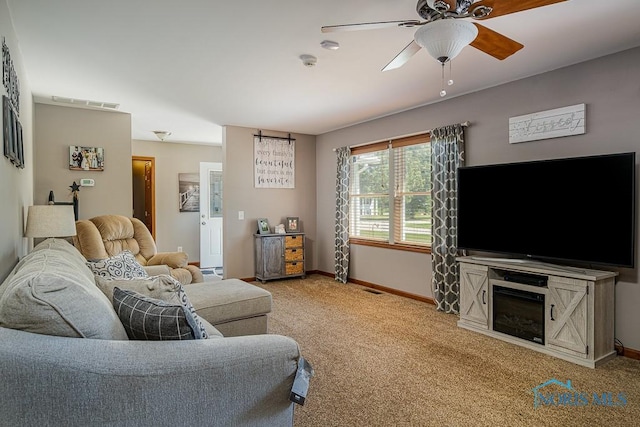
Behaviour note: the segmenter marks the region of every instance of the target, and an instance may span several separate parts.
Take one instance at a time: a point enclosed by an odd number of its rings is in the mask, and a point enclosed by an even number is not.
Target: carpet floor
[[[328,426],[623,426],[638,425],[640,418],[640,361],[620,356],[595,369],[587,368],[457,327],[458,316],[439,313],[432,305],[387,293],[375,294],[360,285],[336,283],[334,279],[313,274],[305,279],[293,279],[254,284],[272,292],[273,309],[269,319],[269,332],[293,337],[299,343],[302,355],[312,363],[315,371],[305,405],[295,407],[295,427]],[[571,385],[571,391],[555,383],[541,388],[537,394],[534,389],[552,379]]]

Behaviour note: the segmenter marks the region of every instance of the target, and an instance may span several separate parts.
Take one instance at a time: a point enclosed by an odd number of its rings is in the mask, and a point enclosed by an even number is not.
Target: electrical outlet
[[[179,252],[183,252],[183,248],[182,246],[178,246],[177,251]]]
[[[238,214],[238,220],[244,220],[244,211],[239,211]]]

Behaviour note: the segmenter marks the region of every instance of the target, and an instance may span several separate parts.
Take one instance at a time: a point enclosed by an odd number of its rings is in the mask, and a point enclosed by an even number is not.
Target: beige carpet
[[[303,279],[294,279],[255,284],[273,293],[273,310],[269,322],[269,332],[290,336],[300,344],[303,355],[313,364],[315,371],[305,406],[295,408],[295,426],[610,426],[627,426],[640,424],[640,361],[619,357],[594,370],[586,368],[456,327],[457,316],[438,313],[432,305],[389,294],[376,295],[355,284],[342,285],[325,276],[313,275]],[[570,380],[574,391],[560,399],[580,405],[544,405],[534,408],[534,388],[552,379],[565,383]],[[593,404],[593,393],[611,393],[610,405]],[[550,385],[540,390],[547,396],[568,391],[556,385]]]

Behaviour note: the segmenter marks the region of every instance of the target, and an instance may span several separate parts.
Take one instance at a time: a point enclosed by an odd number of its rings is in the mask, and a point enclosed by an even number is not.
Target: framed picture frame
[[[257,219],[258,233],[261,234],[270,234],[270,229],[267,218],[259,218]]]
[[[71,145],[69,148],[69,170],[80,171],[104,171],[104,166],[105,162],[104,155],[104,148],[100,147],[88,147]]]
[[[15,110],[11,107],[11,121],[10,125],[11,129],[11,147],[10,151],[11,157],[10,157],[13,164],[18,167],[20,166],[19,154],[18,141],[18,128],[19,122]]]
[[[8,97],[3,96],[3,138],[4,154],[11,162],[15,162],[17,159],[17,143],[15,139],[15,117]]]
[[[300,231],[300,227],[299,218],[297,217],[288,217],[286,218],[285,227],[285,231],[288,233],[293,233],[298,232]]]
[[[15,127],[16,135],[15,135],[17,146],[17,158],[15,164],[17,167],[24,168],[25,166],[23,139],[22,125],[17,119],[15,123]]]
[[[200,176],[199,172],[194,172],[192,173],[178,173],[179,203],[179,212],[200,212]]]

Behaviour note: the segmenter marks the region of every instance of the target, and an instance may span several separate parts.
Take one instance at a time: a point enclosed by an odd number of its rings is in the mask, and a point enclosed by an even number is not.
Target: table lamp
[[[29,207],[28,212],[25,236],[35,238],[62,237],[68,237],[76,235],[75,219],[73,206],[67,205],[37,205]]]

